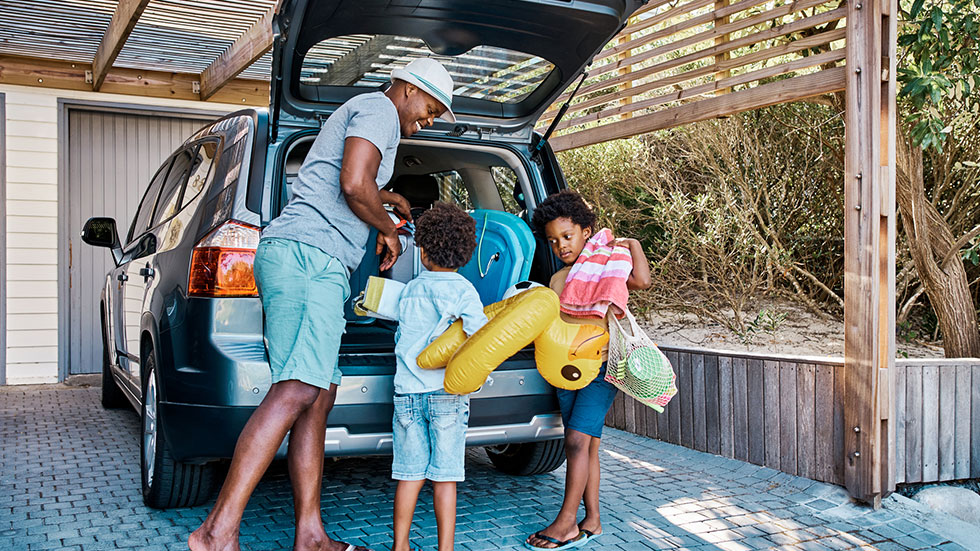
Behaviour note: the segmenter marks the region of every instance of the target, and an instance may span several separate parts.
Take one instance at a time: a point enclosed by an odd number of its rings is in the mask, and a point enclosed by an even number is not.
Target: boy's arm
[[[631,256],[633,260],[633,268],[626,282],[628,290],[641,290],[648,289],[652,283],[650,272],[649,264],[645,256],[642,246],[638,240],[630,238],[621,238],[616,240],[617,244],[625,245],[629,248]]]
[[[483,311],[483,305],[478,293],[474,288],[470,287],[463,295],[461,302],[460,318],[462,321],[463,329],[467,336],[471,336],[489,321]]]

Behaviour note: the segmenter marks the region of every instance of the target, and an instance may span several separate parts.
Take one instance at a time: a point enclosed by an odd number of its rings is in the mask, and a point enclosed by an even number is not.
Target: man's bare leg
[[[237,551],[239,529],[243,513],[248,500],[273,458],[286,434],[300,416],[317,401],[320,389],[296,380],[288,380],[273,384],[265,398],[249,419],[238,440],[229,470],[215,504],[202,525],[189,536],[188,545],[191,551]]]
[[[294,545],[294,551],[341,551],[347,548],[347,544],[343,544],[330,540],[325,533],[320,512],[320,493],[322,484],[325,430],[327,417],[334,404],[337,386],[332,384],[329,390],[321,390],[315,403],[300,415],[293,426],[290,435],[287,460],[294,499],[296,526]]]

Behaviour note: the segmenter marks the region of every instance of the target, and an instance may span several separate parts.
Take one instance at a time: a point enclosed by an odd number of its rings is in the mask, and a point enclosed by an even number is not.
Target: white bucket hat
[[[391,75],[391,80],[399,79],[414,85],[430,95],[444,106],[446,111],[438,117],[451,122],[456,122],[455,116],[451,109],[451,104],[454,84],[451,76],[442,64],[432,58],[416,58],[404,67],[392,70]]]

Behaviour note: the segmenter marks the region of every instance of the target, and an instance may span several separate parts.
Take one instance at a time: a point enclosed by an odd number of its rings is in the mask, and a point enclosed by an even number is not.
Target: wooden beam
[[[275,10],[270,10],[243,35],[237,40],[201,73],[200,78],[201,100],[207,100],[234,78],[272,48],[273,40],[272,20]]]
[[[786,4],[765,12],[748,17],[653,48],[633,55],[621,62],[614,61],[591,68],[587,76],[588,83],[579,92],[580,96],[614,86],[620,82],[617,77],[604,80],[594,80],[599,76],[619,68],[623,64],[638,65],[645,60],[677,51],[685,47],[711,40],[723,34],[728,34],[751,27],[797,12],[823,4],[825,0],[799,0],[790,4]],[[685,55],[680,65],[669,64],[668,68],[679,66],[690,61],[764,40],[781,36],[804,29],[811,28],[819,24],[840,19],[846,15],[846,8],[839,8],[834,10],[802,18],[754,33],[739,37],[722,47],[714,46]],[[645,44],[676,34],[679,30],[668,28],[643,37]],[[554,109],[568,98],[568,94],[564,93],[553,102]],[[648,70],[647,65],[640,70]],[[711,21],[710,17],[703,22]]]
[[[315,84],[322,85],[348,86],[353,85],[372,69],[372,64],[387,54],[388,47],[396,43],[395,37],[388,35],[376,35],[360,46],[343,55],[330,65],[329,69]]]
[[[837,62],[844,59],[845,53],[843,49],[838,49],[771,66],[693,87],[679,90],[666,94],[633,102],[628,105],[609,108],[563,121],[556,126],[555,132],[563,129],[622,115],[622,114],[672,102],[686,100],[707,94],[723,95],[716,93],[720,90],[729,90],[733,87],[815,66]],[[713,67],[705,67],[704,73]]]
[[[549,143],[556,152],[646,133],[777,104],[799,100],[814,96],[843,90],[845,74],[841,67],[766,84],[720,96],[712,97],[626,120],[552,138]]]
[[[85,74],[89,68],[88,64],[27,57],[0,55],[0,84],[6,84],[91,92],[91,85],[87,84]],[[114,68],[107,74],[100,92],[162,98],[201,101],[200,95],[194,92],[194,83],[198,81],[198,75],[194,74]],[[266,81],[236,79],[218,93],[209,98],[210,102],[232,103],[247,106],[267,106],[269,102],[269,85]]]
[[[845,250],[844,311],[845,332],[844,453],[843,461],[845,485],[851,496],[879,508],[882,497],[894,489],[893,459],[889,449],[894,437],[890,422],[893,405],[891,374],[894,366],[895,238],[895,22],[887,15],[896,13],[895,0],[848,2],[846,52],[845,174],[844,191],[845,224],[844,241]]]
[[[119,0],[116,9],[94,57],[92,68],[93,75],[92,90],[99,91],[109,70],[113,64],[150,0]]]

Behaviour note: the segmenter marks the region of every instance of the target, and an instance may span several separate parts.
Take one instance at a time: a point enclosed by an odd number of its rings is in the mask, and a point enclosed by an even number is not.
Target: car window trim
[[[147,228],[146,232],[150,232],[156,229],[170,221],[177,216],[184,210],[183,198],[191,173],[189,170],[186,178],[184,180],[179,191],[178,204],[178,209],[174,214]],[[220,142],[220,138],[210,136],[187,144],[176,151],[171,157],[173,162],[183,152],[194,148],[195,154],[192,154],[192,164],[189,166],[193,166],[193,158],[203,143],[209,141]],[[156,210],[160,207],[159,200],[162,195],[163,187],[161,187],[161,192],[154,207],[154,212],[150,219],[150,224],[156,214]],[[212,160],[212,165],[208,172],[210,174],[218,154]],[[172,169],[174,163],[171,162],[170,169]],[[169,170],[166,178],[170,178]]]
[[[171,154],[160,166],[151,178],[148,187],[143,196],[134,214],[127,237],[126,250],[143,235],[150,230],[149,224],[151,223],[158,199],[163,187],[163,182],[153,201],[153,208],[146,222],[147,226],[137,233],[135,225],[152,186],[158,176],[162,171],[167,170],[163,178],[164,184],[171,170],[175,154]]]

